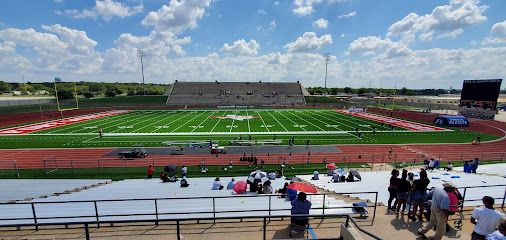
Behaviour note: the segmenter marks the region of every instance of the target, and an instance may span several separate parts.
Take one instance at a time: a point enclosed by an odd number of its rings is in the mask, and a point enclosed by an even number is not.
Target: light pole
[[[327,93],[327,88],[326,84],[327,80],[327,69],[328,63],[330,60],[330,55],[331,55],[330,53],[326,53],[325,56],[326,65],[325,80],[325,88],[324,93],[326,97]]]
[[[143,67],[143,59],[145,56],[145,52],[141,51],[142,50],[137,50],[137,56],[140,58],[141,62],[142,75],[142,79],[143,91],[145,97],[146,95],[145,82],[144,78]]]

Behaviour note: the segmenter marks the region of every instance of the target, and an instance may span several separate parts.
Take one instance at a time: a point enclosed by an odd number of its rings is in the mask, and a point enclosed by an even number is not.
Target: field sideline
[[[0,135],[1,148],[79,147],[123,147],[142,142],[146,146],[161,146],[163,142],[172,141],[184,146],[191,142],[218,141],[222,145],[227,145],[234,138],[244,140],[261,141],[277,139],[282,140],[281,144],[288,144],[289,137],[296,136],[296,145],[306,144],[308,138],[313,145],[390,143],[456,143],[473,141],[478,133],[457,129],[442,129],[443,131],[414,131],[396,126],[391,129],[388,124],[327,109],[321,110],[307,109],[278,109],[226,110],[222,109],[208,110],[153,110],[130,110],[90,120],[49,127],[45,129],[21,135]],[[497,139],[498,137],[479,133],[483,141]],[[99,138],[98,132],[101,128],[103,132],[103,138]],[[411,120],[409,124],[418,124]]]

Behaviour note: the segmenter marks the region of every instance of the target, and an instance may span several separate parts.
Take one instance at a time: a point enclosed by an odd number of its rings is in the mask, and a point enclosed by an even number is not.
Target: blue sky
[[[463,79],[506,78],[506,1],[482,0],[422,0],[416,1],[394,0],[385,1],[369,0],[153,0],[21,0],[17,1],[2,1],[0,11],[0,80],[11,82],[29,81],[34,82],[50,81],[57,76],[67,81],[138,82],[142,80],[140,60],[135,52],[142,50],[146,55],[144,62],[146,83],[172,83],[176,79],[183,81],[255,81],[288,82],[299,81],[306,87],[325,86],[325,52],[332,56],[328,66],[327,87],[375,87],[394,88],[461,88]]]

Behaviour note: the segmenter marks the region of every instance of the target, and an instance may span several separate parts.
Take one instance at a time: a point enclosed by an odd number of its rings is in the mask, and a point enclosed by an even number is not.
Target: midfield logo
[[[231,115],[228,115],[224,116],[212,116],[209,118],[214,118],[227,119],[231,119],[235,120],[242,121],[246,119],[260,118],[258,117],[260,116],[245,116]]]

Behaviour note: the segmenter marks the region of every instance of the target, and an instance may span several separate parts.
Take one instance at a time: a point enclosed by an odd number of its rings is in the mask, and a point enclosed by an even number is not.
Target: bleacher
[[[260,195],[254,193],[236,194],[231,190],[226,190],[226,185],[230,181],[231,177],[222,177],[221,182],[225,189],[221,190],[210,190],[214,178],[188,178],[190,186],[186,188],[181,188],[179,182],[169,183],[163,183],[158,179],[136,179],[120,181],[83,191],[24,202],[34,203],[37,217],[39,223],[95,221],[95,200],[99,217],[100,221],[115,220],[133,220],[156,219],[155,213],[158,212],[158,219],[179,218],[213,217],[213,212],[217,212],[215,216],[241,216],[276,215],[290,214],[291,203],[283,198],[276,196]],[[33,214],[31,204],[0,204],[0,220],[0,225],[10,224],[33,223]],[[325,214],[344,214],[353,213],[352,208],[328,209],[335,207],[351,207],[351,205],[330,196],[325,196]],[[313,203],[310,214],[322,214],[323,204],[323,195],[309,195],[308,199]],[[282,188],[288,180],[278,179],[271,181],[274,190]],[[235,177],[236,181],[246,180],[246,177]],[[54,203],[43,203],[47,202],[61,202],[78,201],[80,202]],[[155,203],[153,199],[157,199],[155,209]],[[81,217],[70,218],[73,216]]]
[[[298,83],[266,82],[181,82],[177,81],[165,95],[169,96],[165,105],[174,106],[183,106],[187,105],[192,106],[266,106],[291,105],[291,104],[298,105],[305,104],[304,95],[305,89]]]

